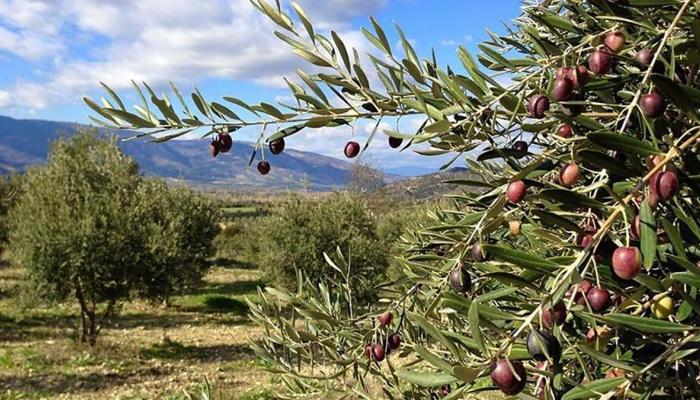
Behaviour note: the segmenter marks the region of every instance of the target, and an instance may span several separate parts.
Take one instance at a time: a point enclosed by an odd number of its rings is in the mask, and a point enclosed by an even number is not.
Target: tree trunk
[[[88,328],[88,345],[91,347],[95,345],[96,341],[97,334],[98,332],[96,324],[96,306],[93,301],[92,310],[88,312],[88,319],[89,323]]]
[[[163,302],[164,307],[168,308],[171,305],[170,300],[170,289],[169,287],[165,289],[165,290]]]
[[[96,337],[95,330],[95,309],[90,310],[89,306],[85,300],[85,298],[80,281],[76,275],[73,280],[75,289],[75,293],[80,306],[81,322],[81,331],[79,339],[81,343],[86,343],[90,346],[94,346]]]

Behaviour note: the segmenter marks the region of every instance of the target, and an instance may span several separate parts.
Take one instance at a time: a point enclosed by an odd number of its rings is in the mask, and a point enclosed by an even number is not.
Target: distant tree
[[[212,252],[211,242],[218,229],[215,224],[216,208],[208,201],[184,188],[169,189],[163,182],[140,177],[136,163],[120,151],[114,140],[105,140],[92,132],[83,132],[66,141],[57,141],[52,148],[47,165],[30,170],[21,181],[20,195],[10,213],[10,244],[15,262],[26,269],[32,284],[50,300],[65,301],[74,296],[80,307],[81,328],[80,341],[93,345],[105,322],[116,312],[119,302],[126,300],[133,294],[150,299],[167,301],[172,294],[198,285],[206,268],[206,259]]]
[[[353,164],[350,174],[350,180],[348,184],[348,190],[354,193],[370,193],[382,188],[385,186],[384,175],[381,170],[377,169],[370,161],[360,161]]]
[[[8,239],[8,213],[11,206],[18,195],[17,184],[18,186],[18,179],[0,175],[0,254],[2,254],[2,248],[5,246]]]
[[[353,195],[336,193],[321,201],[314,201],[296,197],[286,204],[273,216],[267,218],[261,237],[257,238],[260,242],[260,255],[259,264],[265,276],[272,284],[293,289],[297,283],[296,269],[301,269],[312,282],[321,283],[329,283],[342,281],[340,274],[325,261],[324,252],[334,259],[338,248],[348,261],[352,272],[350,284],[355,302],[366,302],[377,296],[372,289],[375,284],[384,278],[388,263],[384,247],[376,234],[376,225],[365,201]]]
[[[142,218],[146,210],[139,208],[136,195],[140,181],[137,164],[120,151],[114,141],[102,141],[92,132],[82,132],[68,141],[58,141],[53,144],[47,165],[28,171],[22,182],[22,194],[10,213],[10,247],[15,261],[26,269],[33,284],[50,299],[65,300],[74,295],[80,307],[81,328],[80,341],[92,345],[104,323],[115,311],[118,301],[127,298],[135,274],[144,259]]]
[[[167,305],[173,294],[199,286],[208,266],[207,260],[213,253],[212,242],[218,231],[217,222],[218,210],[210,201],[184,187],[170,188],[161,180],[147,179],[140,186],[138,195],[142,206],[149,211],[143,227],[147,232],[144,237],[146,250],[149,256],[148,261],[144,263],[138,286],[139,295],[150,299],[162,301]]]

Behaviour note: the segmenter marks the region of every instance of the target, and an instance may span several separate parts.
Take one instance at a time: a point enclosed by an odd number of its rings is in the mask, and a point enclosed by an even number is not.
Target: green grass
[[[233,219],[249,217],[257,216],[262,214],[262,210],[257,207],[253,206],[238,206],[234,207],[227,207],[221,208],[222,217],[225,219]]]

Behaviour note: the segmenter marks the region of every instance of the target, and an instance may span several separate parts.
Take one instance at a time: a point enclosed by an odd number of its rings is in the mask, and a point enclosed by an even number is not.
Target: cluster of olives
[[[210,143],[210,153],[213,157],[217,157],[221,153],[226,153],[230,151],[232,147],[233,143],[232,137],[226,132],[222,132],[217,135]]]
[[[575,117],[583,111],[583,105],[566,103],[568,101],[579,101],[583,99],[581,90],[590,80],[590,72],[599,76],[608,74],[613,67],[614,55],[620,52],[625,46],[625,37],[623,33],[615,31],[609,33],[605,36],[603,48],[594,50],[588,57],[588,68],[583,65],[572,67],[560,67],[555,74],[555,79],[552,85],[551,98],[555,101],[564,103],[560,104],[562,113],[569,117]],[[657,91],[642,95],[639,99],[639,107],[644,115],[650,118],[658,118],[666,111],[666,101]],[[541,119],[545,117],[550,108],[550,98],[543,94],[537,93],[530,98],[527,105],[527,110],[530,116],[535,119]],[[665,194],[657,198],[667,198],[674,184],[677,191],[677,178],[674,173],[655,176],[651,183],[653,198],[659,186],[658,192]],[[562,186],[573,187],[580,179],[582,170],[574,163],[569,163],[562,168],[559,173],[559,181]],[[526,194],[527,186],[523,181],[510,182],[507,188],[507,195],[510,203],[517,203],[523,200]],[[653,60],[653,54],[649,48],[644,48],[637,53],[635,60],[641,66],[649,66]],[[557,127],[556,134],[562,138],[570,138],[574,133],[572,126],[566,123]],[[657,62],[652,69],[657,70],[664,67],[661,63]],[[514,144],[513,149],[518,150]]]
[[[610,32],[604,38],[604,48],[595,50],[589,55],[588,68],[582,65],[570,68],[566,67],[559,68],[556,72],[551,94],[552,99],[558,102],[582,98],[579,91],[589,80],[589,70],[596,75],[605,75],[612,69],[615,55],[625,47],[625,35],[621,32]],[[667,201],[679,191],[679,179],[673,167],[657,173],[650,179],[648,202],[655,208],[659,201]],[[642,262],[640,250],[635,247],[622,247],[614,251],[612,262],[615,274],[620,278],[627,280],[632,279],[639,273]],[[666,111],[666,102],[660,94],[656,91],[640,96],[639,106],[645,116],[652,118],[660,117]],[[537,119],[544,118],[550,106],[550,99],[542,94],[536,94],[528,101],[528,111],[531,117]],[[563,166],[559,172],[559,183],[565,187],[572,187],[581,179],[581,170],[574,162]],[[506,189],[506,194],[509,201],[514,204],[521,202],[527,195],[527,186],[524,181],[518,180],[509,183]],[[649,66],[653,60],[651,49],[645,48],[638,52],[635,58],[639,64]],[[558,136],[569,139],[573,134],[573,128],[567,124],[562,124],[557,129]],[[578,115],[582,110],[562,103],[562,112],[568,116]],[[594,232],[588,232],[581,243],[584,247],[589,244]],[[660,162],[663,157],[657,156],[650,161],[650,169]],[[638,232],[639,220],[638,215],[632,228],[633,236]],[[655,64],[653,69],[664,68]],[[517,142],[512,149],[517,150]]]
[[[400,347],[402,339],[399,331],[386,335],[386,340],[382,343],[381,341],[377,343],[367,343],[364,348],[364,356],[369,359],[378,362],[382,362],[391,352],[396,350]],[[383,329],[388,330],[392,323],[393,319],[393,314],[388,311],[379,316],[377,319],[379,326]]]
[[[269,149],[272,154],[275,155],[281,154],[285,147],[285,143],[284,138],[280,138],[274,140],[269,143]],[[258,163],[257,168],[258,172],[263,175],[267,175],[270,171],[270,164],[267,160],[262,160]]]
[[[608,74],[614,65],[614,55],[620,52],[625,47],[625,35],[621,32],[610,32],[605,36],[604,47],[593,51],[588,57],[588,68],[582,64],[575,67],[562,67],[556,71],[551,93],[552,99],[559,102],[582,100],[580,89],[587,84],[590,79],[589,71],[596,75],[600,76]],[[658,92],[652,92],[639,97],[639,107],[647,117],[656,118],[662,115],[666,108],[666,102]],[[542,94],[535,94],[529,100],[527,109],[531,117],[538,119],[544,118],[550,107],[550,99]],[[649,48],[645,48],[637,53],[635,60],[642,66],[649,66],[653,60],[653,54]],[[561,104],[561,110],[566,116],[575,117],[583,111],[583,107],[579,105]],[[661,63],[655,63],[653,71],[664,67]]]
[[[233,143],[232,137],[225,131],[219,134],[210,142],[210,153],[212,157],[216,157],[221,153],[226,153],[231,150]],[[275,155],[282,153],[285,148],[285,142],[283,137],[269,142],[269,148],[270,152]],[[266,175],[269,173],[271,168],[270,163],[266,160],[262,160],[258,162],[257,167],[258,172],[262,175]]]

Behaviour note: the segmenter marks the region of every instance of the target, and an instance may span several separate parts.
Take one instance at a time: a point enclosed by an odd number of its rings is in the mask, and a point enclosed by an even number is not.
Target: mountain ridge
[[[124,152],[136,160],[144,175],[161,177],[167,180],[183,181],[191,186],[207,188],[228,188],[232,190],[263,190],[306,189],[320,191],[339,189],[345,187],[349,181],[353,163],[314,153],[287,148],[281,155],[271,156],[272,172],[267,176],[262,176],[248,164],[254,149],[254,143],[235,140],[233,150],[214,159],[208,153],[208,140],[172,140],[157,144],[141,141],[119,141],[118,145]],[[60,138],[74,134],[81,128],[93,128],[79,123],[23,119],[0,116],[0,174],[23,170],[29,166],[46,162],[51,143]],[[397,180],[396,176],[388,174],[388,180]],[[105,133],[115,134],[115,132],[101,129]],[[129,132],[119,132],[118,138]]]

